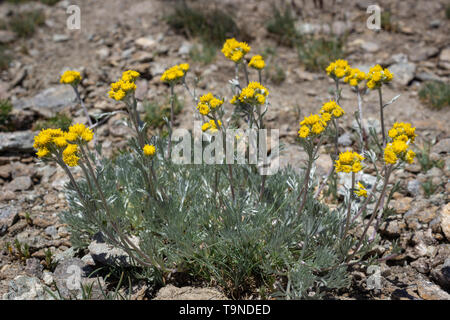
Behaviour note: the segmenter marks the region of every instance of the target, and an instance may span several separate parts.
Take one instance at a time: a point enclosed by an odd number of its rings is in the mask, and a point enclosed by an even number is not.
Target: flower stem
[[[171,157],[171,153],[172,141],[171,142],[173,125],[174,111],[174,99],[175,101],[174,92],[174,85],[171,85],[171,93],[170,102],[171,106],[170,113],[169,132],[168,151],[166,155],[166,159],[168,159]]]
[[[355,185],[355,174],[356,173],[352,172],[352,180],[350,194],[349,198],[347,214],[346,221],[345,229],[343,235],[343,241],[346,237],[349,229],[350,224],[351,208],[353,198],[353,194]]]
[[[382,91],[381,87],[379,88],[378,88],[380,107],[380,117],[382,133],[382,145],[384,149],[386,143],[385,128],[384,121],[383,104],[382,95]]]

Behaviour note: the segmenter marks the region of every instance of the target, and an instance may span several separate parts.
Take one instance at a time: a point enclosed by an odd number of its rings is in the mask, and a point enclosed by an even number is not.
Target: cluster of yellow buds
[[[145,156],[153,156],[155,154],[156,150],[155,146],[153,145],[146,144],[143,148],[143,152]]]
[[[70,84],[74,86],[78,85],[81,81],[81,76],[79,72],[71,70],[67,70],[69,71],[65,71],[61,77],[60,82],[61,83],[66,84]]]
[[[93,139],[93,131],[82,124],[76,124],[71,126],[67,132],[60,129],[44,129],[40,131],[38,135],[35,136],[33,147],[38,150],[36,154],[39,158],[45,158],[51,156],[52,154],[61,155],[62,150],[62,159],[67,165],[72,167],[77,165],[79,160],[78,151],[78,144],[86,143]]]
[[[388,132],[389,136],[392,140],[392,142],[387,144],[384,151],[384,159],[387,164],[396,164],[399,159],[407,162],[412,163],[416,154],[409,147],[409,143],[413,143],[417,135],[415,133],[415,128],[409,123],[395,123],[393,127]]]
[[[214,97],[212,93],[208,93],[208,94],[201,96],[197,108],[202,115],[206,115],[218,108],[224,103],[224,100],[221,100],[215,97]]]
[[[111,88],[109,92],[109,97],[114,99],[117,101],[121,101],[126,97],[129,92],[134,92],[136,89],[135,80],[141,75],[137,71],[130,70],[123,72],[121,79],[111,84]]]
[[[239,101],[246,104],[253,105],[260,105],[264,104],[269,93],[267,89],[258,82],[250,82],[248,86],[242,89],[239,95],[235,95],[230,102],[231,104],[235,104]]]
[[[163,82],[171,84],[175,84],[177,82],[181,79],[183,79],[190,67],[188,63],[184,63],[182,64],[176,65],[166,70],[163,74],[160,79]]]
[[[323,120],[327,122],[331,120],[333,118],[338,118],[342,117],[345,113],[343,109],[333,100],[329,100],[331,101],[325,103],[320,110],[321,115]]]
[[[401,123],[396,122],[393,126],[388,132],[389,137],[393,140],[400,139],[405,141],[409,141],[413,144],[417,135],[415,133],[415,127],[414,127],[409,123],[405,123],[401,122]]]
[[[342,78],[348,75],[351,69],[347,61],[345,60],[339,59],[334,62],[330,63],[328,67],[326,69],[327,74],[333,78],[338,79]]]
[[[298,132],[300,138],[306,138],[312,135],[318,135],[322,133],[325,129],[327,125],[327,121],[324,120],[320,115],[316,114],[312,114],[309,116],[304,118],[300,123],[300,129]]]
[[[367,87],[370,89],[376,89],[380,87],[382,83],[390,82],[393,78],[393,74],[386,68],[384,69],[379,65],[377,64],[369,70],[369,72],[367,75]]]
[[[350,69],[347,75],[344,79],[344,82],[347,83],[351,86],[356,87],[360,82],[365,80],[366,78],[366,74],[358,69],[359,68],[350,68]]]
[[[367,197],[367,190],[366,190],[364,185],[360,182],[358,182],[358,187],[354,192],[357,196],[362,197]]]
[[[260,55],[256,55],[252,57],[248,65],[250,67],[258,70],[262,70],[265,66],[265,62],[262,56]]]
[[[356,173],[362,170],[362,168],[361,161],[365,158],[359,154],[355,152],[349,151],[345,151],[347,152],[340,153],[338,158],[335,162],[336,173],[337,172],[342,172],[349,173],[351,172]]]
[[[234,38],[230,38],[232,39],[227,39],[221,51],[225,56],[227,58],[237,63],[241,62],[245,55],[246,54],[251,50],[251,48],[247,43],[243,42],[239,42]]]
[[[212,118],[209,122],[204,123],[201,128],[203,132],[208,131],[208,130],[212,133],[214,133],[218,131],[218,130],[215,119],[214,121]],[[217,123],[221,128],[222,124],[220,120],[217,120]]]

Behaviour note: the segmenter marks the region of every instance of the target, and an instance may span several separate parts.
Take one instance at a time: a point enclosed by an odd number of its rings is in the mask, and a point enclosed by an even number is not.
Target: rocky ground
[[[67,268],[73,264],[81,266],[85,277],[99,265],[102,251],[111,252],[104,243],[94,241],[86,252],[73,252],[66,227],[58,221],[58,214],[67,207],[63,187],[67,180],[63,172],[53,164],[44,164],[36,159],[33,153],[33,123],[40,119],[48,119],[60,111],[72,116],[74,123],[86,121],[70,87],[58,84],[60,74],[67,68],[82,71],[81,93],[91,115],[120,110],[120,106],[107,98],[108,84],[118,78],[123,70],[136,69],[142,74],[136,94],[140,100],[152,100],[167,96],[167,87],[159,82],[160,73],[176,63],[189,62],[194,75],[200,78],[198,91],[209,91],[231,98],[227,81],[233,77],[233,65],[218,52],[213,62],[207,65],[190,61],[189,52],[199,41],[178,35],[164,21],[175,1],[92,1],[82,0],[71,2],[81,7],[81,30],[67,30],[66,25],[68,1],[61,1],[52,7],[35,2],[18,5],[7,3],[0,4],[0,20],[7,18],[13,10],[43,9],[47,19],[32,38],[21,39],[9,31],[0,30],[0,43],[9,43],[15,53],[10,67],[0,73],[0,99],[10,99],[14,106],[12,113],[16,131],[0,133],[0,295],[5,299],[42,299],[51,297],[44,288],[52,286],[53,281],[63,285],[68,276]],[[445,15],[445,1],[377,1],[382,8],[390,8],[395,22],[396,30],[375,32],[366,28],[366,9],[370,1],[338,1],[334,7],[326,0],[324,9],[313,8],[312,1],[299,1],[298,28],[303,33],[319,32],[326,33],[329,24],[335,33],[349,33],[345,48],[346,60],[363,70],[376,63],[388,66],[395,74],[394,83],[383,90],[386,102],[400,93],[400,98],[386,110],[388,127],[396,121],[410,121],[416,128],[418,149],[427,142],[431,143],[430,158],[436,165],[426,172],[418,162],[396,172],[393,179],[402,183],[392,202],[395,212],[381,228],[382,242],[378,249],[381,255],[397,241],[402,250],[396,258],[380,263],[382,290],[371,290],[366,286],[371,273],[363,268],[354,268],[351,290],[338,291],[332,298],[349,299],[450,299],[450,214],[449,193],[450,161],[449,108],[431,109],[418,100],[418,91],[424,80],[437,79],[448,83],[450,74],[450,24]],[[298,168],[305,156],[295,141],[300,117],[315,111],[331,97],[329,89],[334,85],[324,72],[318,73],[308,72],[299,62],[296,50],[278,45],[267,33],[264,25],[271,14],[270,1],[225,0],[219,5],[235,14],[237,23],[251,36],[252,52],[257,53],[269,48],[277,48],[276,63],[283,68],[287,79],[279,85],[266,78],[271,104],[266,118],[270,128],[279,128],[282,142],[287,146],[280,159],[283,165],[290,164]],[[132,298],[225,298],[218,290],[168,287],[157,293],[142,283],[135,283]],[[124,146],[131,133],[121,121],[123,114],[117,114],[107,119],[95,132],[107,155]],[[374,92],[364,96],[364,114],[368,125],[378,128],[378,96]],[[194,108],[188,95],[179,88],[178,92],[186,105],[176,119],[176,125],[190,127]],[[344,87],[341,104],[349,115],[357,109],[354,93]],[[325,147],[318,161],[319,173],[327,172],[331,162]],[[356,143],[354,134],[343,134],[340,139],[342,149]],[[352,132],[352,116],[347,116],[340,124],[347,132]],[[423,184],[436,186],[431,194],[425,191]],[[49,251],[53,257],[51,266],[46,259]],[[16,240],[20,243],[22,253],[13,245]]]

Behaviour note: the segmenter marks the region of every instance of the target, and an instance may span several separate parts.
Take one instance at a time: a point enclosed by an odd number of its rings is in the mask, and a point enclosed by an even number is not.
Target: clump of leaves
[[[227,12],[218,9],[190,8],[184,1],[183,4],[176,6],[173,14],[167,17],[167,22],[172,28],[188,37],[197,37],[207,43],[209,43],[217,47],[221,47],[227,38],[234,37],[238,35],[245,38],[245,33],[241,30],[239,28],[233,18]]]
[[[166,123],[166,119],[170,118],[170,98],[166,98],[164,103],[159,103],[155,101],[144,101],[143,105],[144,105],[145,114],[144,121],[148,124],[150,128],[161,129]],[[181,113],[183,107],[183,103],[175,94],[174,107],[174,115]]]
[[[28,38],[32,36],[35,32],[37,27],[42,26],[45,22],[45,13],[41,10],[36,10],[32,11],[16,12],[9,20],[8,24],[12,31],[13,31],[20,37],[24,38]]]
[[[7,126],[10,118],[10,112],[12,111],[13,107],[10,101],[8,100],[0,100],[0,131],[5,131],[7,130]]]
[[[425,182],[421,183],[421,185],[424,191],[426,198],[428,198],[436,192],[436,191],[439,187],[439,185],[433,184],[432,179],[433,178],[428,178]]]
[[[431,144],[429,141],[425,141],[422,147],[417,149],[416,152],[416,157],[422,169],[422,172],[426,173],[428,171],[434,167],[442,168],[444,164],[443,160],[432,160],[430,157],[431,148]]]
[[[217,49],[214,45],[211,45],[205,42],[200,45],[194,45],[192,49],[191,49],[189,53],[191,60],[195,62],[199,62],[205,65],[210,64],[214,59],[216,57]]]
[[[11,63],[12,58],[9,52],[7,47],[3,45],[0,45],[0,71],[5,70],[9,67],[10,61]]]
[[[381,14],[381,28],[386,31],[392,32],[396,32],[398,28],[396,24],[392,22],[392,14],[390,10],[389,9],[384,11]]]
[[[445,83],[440,81],[428,81],[423,84],[419,92],[419,98],[433,108],[440,109],[444,107],[448,107],[450,104],[450,87],[449,83]]]
[[[72,123],[72,118],[63,113],[57,113],[56,115],[46,120],[41,120],[37,121],[33,128],[33,130],[38,130],[50,128],[60,128],[66,132]]]
[[[326,37],[314,38],[313,37],[304,40],[298,47],[298,53],[300,61],[304,64],[307,70],[314,71],[323,71],[329,64],[331,62],[341,58],[344,56],[343,48],[345,40],[345,37]]]
[[[296,29],[295,24],[295,19],[292,15],[290,8],[286,7],[283,11],[278,8],[274,6],[272,11],[273,15],[266,25],[266,28],[270,35],[280,44],[292,47],[299,43],[301,39],[301,36]]]

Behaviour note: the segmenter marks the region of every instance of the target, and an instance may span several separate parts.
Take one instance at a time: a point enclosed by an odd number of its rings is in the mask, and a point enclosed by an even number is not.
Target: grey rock
[[[414,196],[418,196],[419,195],[421,190],[421,186],[420,182],[416,179],[408,181],[407,187],[407,191],[412,195]]]
[[[4,207],[0,207],[0,236],[4,235],[9,227],[10,227],[15,223],[17,222],[19,218],[18,211],[16,207],[6,206]]]
[[[14,132],[0,132],[0,153],[14,153],[33,152],[33,146],[35,133],[31,131],[18,131]]]
[[[419,80],[424,82],[427,81],[441,81],[441,78],[438,76],[430,72],[420,72],[416,74],[415,78]]]
[[[436,47],[426,46],[422,46],[414,49],[409,56],[411,61],[416,62],[424,61],[439,54],[439,49]]]
[[[334,35],[339,36],[343,36],[343,35],[351,32],[353,28],[351,22],[349,21],[346,22],[337,20],[339,21],[337,21],[332,22],[331,31]]]
[[[440,52],[438,66],[445,69],[450,69],[450,47],[448,47],[444,49]]]
[[[81,299],[83,296],[83,291],[81,287],[92,286],[92,293],[90,299],[100,299],[103,295],[100,286],[104,287],[105,285],[102,278],[89,278],[94,271],[91,266],[86,265],[80,258],[70,258],[59,263],[52,275],[61,296],[65,299]]]
[[[53,238],[57,238],[57,230],[55,226],[50,226],[48,227],[44,230],[46,234],[52,237]]]
[[[193,46],[193,44],[187,41],[184,41],[181,45],[178,51],[178,54],[182,56],[187,56],[190,52]]]
[[[379,45],[377,43],[368,41],[364,41],[361,45],[361,48],[365,51],[369,53],[373,53],[378,51],[379,49]]]
[[[444,264],[439,267],[432,270],[430,274],[431,274],[432,279],[444,289],[448,291],[450,290],[450,258],[447,258]]]
[[[351,146],[353,143],[352,135],[348,132],[346,132],[338,138],[338,144],[339,144],[346,147],[349,146]]]
[[[437,19],[436,20],[432,20],[429,24],[430,28],[439,28],[441,25],[441,20]]]
[[[58,253],[54,255],[53,260],[53,261],[57,263],[61,262],[65,260],[68,260],[74,257],[77,251],[77,250],[72,247],[64,251]]]
[[[435,145],[432,148],[432,152],[437,153],[449,153],[450,151],[450,138],[447,138],[440,141]]]
[[[93,240],[88,247],[89,252],[96,263],[107,265],[131,266],[131,260],[128,254],[122,249],[114,247],[106,243],[104,238],[101,233],[94,234]],[[139,242],[137,238],[129,238],[137,247]]]
[[[9,183],[5,186],[5,189],[11,191],[21,191],[28,190],[32,185],[32,181],[30,177],[28,176],[21,176],[14,179]]]
[[[183,287],[179,288],[172,285],[167,285],[159,290],[159,291],[156,295],[155,300],[228,300],[226,296],[222,293],[216,289],[212,288],[203,288],[187,287]]]
[[[26,260],[25,272],[30,276],[32,276],[40,278],[42,277],[43,273],[42,274],[44,268],[43,265],[40,264],[40,260],[35,258],[31,258]]]
[[[54,34],[52,38],[53,41],[56,42],[64,42],[69,40],[71,38],[67,35],[63,34]]]
[[[435,284],[422,278],[420,278],[419,277],[417,286],[419,295],[422,299],[427,300],[450,300],[450,295]]]
[[[301,34],[308,35],[316,34],[322,32],[322,25],[318,24],[304,23],[297,23],[295,26],[296,30]]]
[[[3,44],[9,43],[14,41],[17,38],[15,33],[11,31],[5,30],[0,30],[0,43]]]
[[[154,47],[157,46],[158,42],[150,36],[148,37],[143,37],[136,39],[135,44],[145,49],[149,49]]]
[[[96,51],[96,55],[102,60],[104,60],[108,58],[110,54],[110,49],[109,51],[108,47],[103,47],[101,48]]]
[[[394,64],[390,66],[390,70],[394,75],[394,82],[398,83],[405,86],[409,84],[414,78],[416,70],[416,66],[414,63],[410,62],[400,62]]]
[[[19,275],[9,282],[9,291],[3,295],[3,300],[52,300],[54,299],[48,291],[53,292],[44,285],[40,283],[39,279],[32,277],[21,275]]]
[[[76,96],[72,87],[68,85],[58,85],[49,88],[39,93],[35,96],[31,98],[26,99],[18,100],[13,103],[14,108],[21,109],[29,109],[45,117],[49,118],[53,116],[58,112],[62,110],[64,107],[73,105],[76,100]]]

